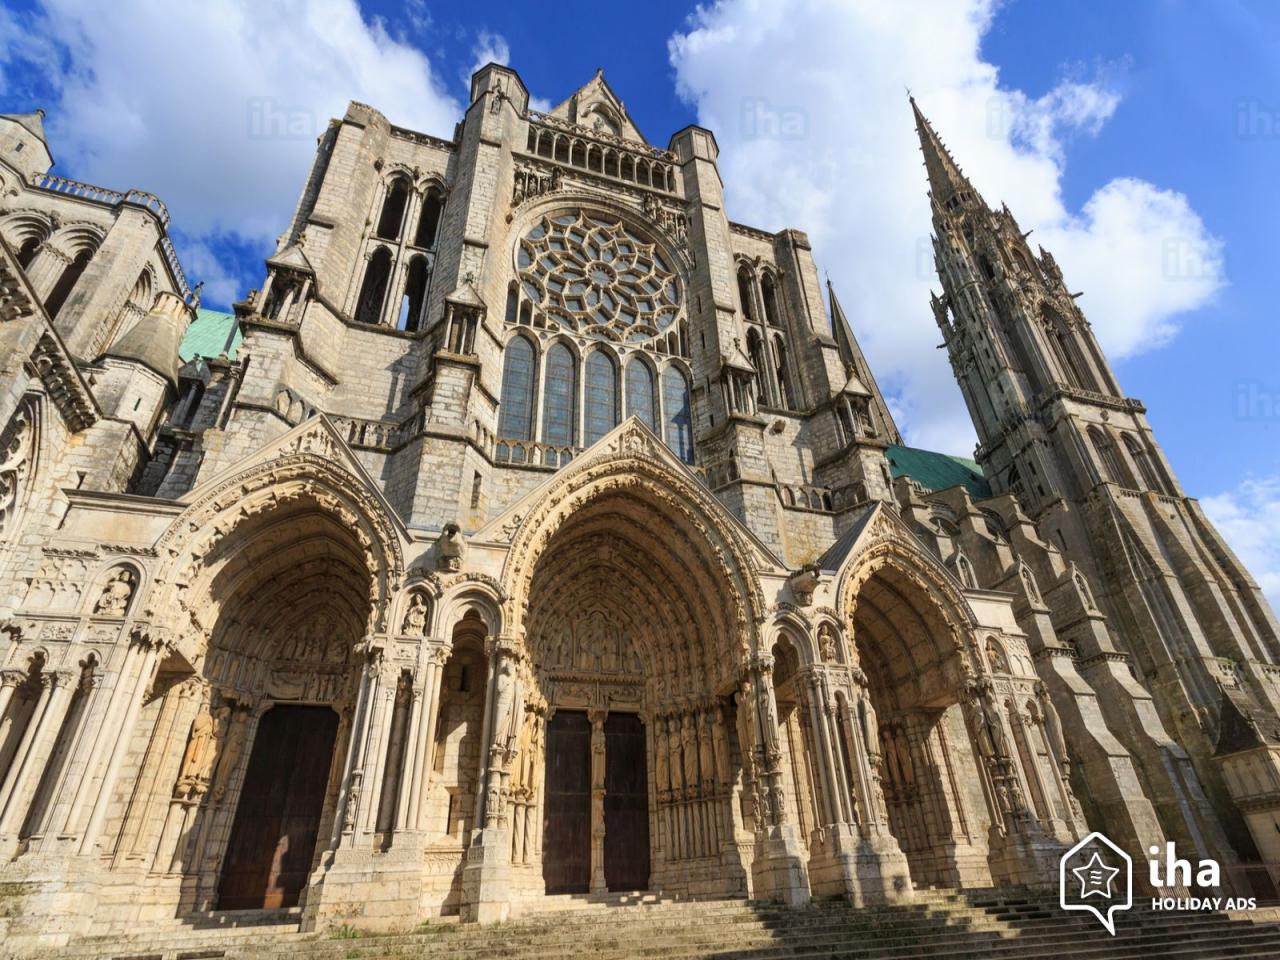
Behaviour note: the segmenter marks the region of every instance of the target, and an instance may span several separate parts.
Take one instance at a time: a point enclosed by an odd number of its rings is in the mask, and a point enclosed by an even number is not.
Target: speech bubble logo
[[[1115,932],[1114,913],[1132,908],[1132,860],[1126,852],[1101,833],[1092,832],[1064,854],[1060,861],[1060,906],[1067,911],[1085,911],[1092,912],[1113,937]]]

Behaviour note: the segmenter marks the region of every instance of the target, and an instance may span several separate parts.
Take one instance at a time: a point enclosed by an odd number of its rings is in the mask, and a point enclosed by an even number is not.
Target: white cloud
[[[1248,478],[1236,489],[1202,499],[1201,504],[1205,512],[1238,557],[1251,572],[1275,609],[1280,610],[1280,476],[1260,479]]]
[[[1041,97],[1001,87],[996,67],[982,59],[981,44],[996,6],[989,0],[941,4],[925,0],[820,2],[816,0],[725,0],[698,10],[669,46],[681,95],[696,105],[700,122],[716,131],[730,217],[771,229],[793,226],[809,231],[820,265],[827,269],[912,444],[963,453],[973,444],[973,431],[943,352],[927,303],[929,288],[939,286],[933,270],[926,182],[905,90],[909,86],[967,174],[993,206],[1006,201],[1025,230],[1054,253],[1107,351],[1115,358],[1160,344],[1176,331],[1180,314],[1206,303],[1223,281],[1221,247],[1183,196],[1138,180],[1120,178],[1103,186],[1077,211],[1068,210],[1061,195],[1066,148],[1072,137],[1094,135],[1116,112],[1120,97],[1105,78],[1067,78]]]
[[[510,48],[508,43],[502,35],[483,30],[478,35],[477,40],[472,49],[473,63],[464,76],[464,83],[469,84],[470,78],[476,71],[490,63],[494,63],[505,66],[510,64]]]
[[[111,188],[140,187],[161,196],[186,235],[207,246],[183,245],[193,268],[225,237],[267,246],[286,226],[314,154],[316,139],[331,117],[341,117],[350,99],[371,103],[398,124],[448,137],[463,106],[446,89],[438,70],[422,52],[388,34],[382,22],[364,20],[354,0],[296,0],[275,4],[222,0],[196,4],[119,0],[111,5],[84,0],[45,0],[42,11],[0,34],[9,52],[0,55],[0,68],[11,74],[22,67],[13,58],[50,60],[49,48],[58,50],[61,61],[49,78],[60,91],[57,104],[47,104],[49,136],[60,169]],[[192,278],[223,282],[222,276],[191,269]]]

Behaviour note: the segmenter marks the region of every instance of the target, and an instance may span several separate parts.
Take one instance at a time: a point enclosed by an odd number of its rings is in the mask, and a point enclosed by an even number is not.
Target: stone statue
[[[824,661],[833,662],[837,660],[838,646],[834,631],[830,623],[824,621],[819,628],[817,637],[820,655]]]
[[[132,570],[122,567],[104,586],[101,595],[94,608],[94,614],[103,616],[124,617],[136,586],[136,577]]]
[[[412,598],[403,623],[402,632],[410,636],[421,637],[425,635],[429,608],[426,598],[421,592],[415,592]]]

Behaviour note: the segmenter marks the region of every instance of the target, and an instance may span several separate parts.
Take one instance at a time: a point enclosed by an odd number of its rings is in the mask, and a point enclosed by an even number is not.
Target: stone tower
[[[1185,747],[1217,806],[1232,807],[1218,759],[1234,753],[1239,744],[1224,742],[1224,713],[1269,716],[1280,706],[1280,680],[1273,665],[1280,650],[1276,617],[1258,586],[1209,521],[1196,500],[1186,495],[1156,438],[1141,402],[1123,393],[1091,327],[1050,252],[1032,250],[1009,208],[990,209],[962,172],[913,98],[911,102],[930,187],[936,267],[943,291],[931,305],[980,441],[975,457],[996,493],[1012,493],[1043,536],[1076,564],[1096,587],[1098,607],[1106,614],[1117,651],[1130,656],[1134,672],[1151,691],[1163,723]],[[1250,840],[1230,813],[1226,823],[1237,844],[1248,850]],[[1084,658],[1108,653],[1080,650]]]

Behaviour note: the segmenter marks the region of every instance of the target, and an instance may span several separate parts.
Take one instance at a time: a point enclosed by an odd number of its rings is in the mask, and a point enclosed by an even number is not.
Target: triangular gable
[[[578,124],[589,129],[595,129],[630,140],[648,143],[631,118],[624,105],[604,79],[603,72],[599,68],[592,79],[551,111],[550,115]]]
[[[268,265],[281,267],[314,275],[314,270],[300,243],[295,243],[287,247],[266,261]]]
[[[259,465],[264,466],[289,456],[303,453],[311,454],[330,461],[353,476],[376,503],[405,543],[411,539],[404,523],[360,461],[341,433],[324,413],[318,413],[245,457],[233,463],[211,478],[203,482],[179,499],[183,503],[194,503],[226,481]]]
[[[721,522],[731,527],[756,553],[755,560],[763,568],[787,569],[787,565],[725,506],[695,473],[682,461],[637,417],[631,416],[581,453],[575,459],[511,505],[469,538],[473,542],[504,544],[511,543],[524,518],[550,491],[575,471],[585,469],[602,456],[624,451],[633,457],[655,463],[680,476],[696,488],[705,492],[704,505]]]
[[[837,582],[843,579],[846,572],[870,545],[888,540],[909,544],[925,563],[929,564],[938,574],[945,577],[960,593],[967,589],[950,567],[939,559],[915,534],[895,509],[881,500],[857,508],[863,512],[856,516],[851,526],[817,561],[818,566],[824,573],[834,573]]]

